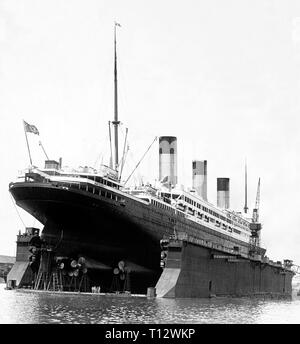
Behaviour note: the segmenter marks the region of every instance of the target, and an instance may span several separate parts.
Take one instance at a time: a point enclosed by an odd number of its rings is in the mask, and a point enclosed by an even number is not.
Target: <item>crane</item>
[[[250,224],[251,235],[250,238],[250,252],[254,253],[258,251],[257,249],[260,245],[260,232],[262,227],[260,222],[259,224],[259,214],[260,194],[260,177],[258,181],[258,182],[256,198],[255,206],[253,210],[252,218],[252,222]]]
[[[252,221],[252,222],[257,223],[259,220],[259,211],[260,195],[260,178],[259,178],[257,190],[255,206],[253,210]]]

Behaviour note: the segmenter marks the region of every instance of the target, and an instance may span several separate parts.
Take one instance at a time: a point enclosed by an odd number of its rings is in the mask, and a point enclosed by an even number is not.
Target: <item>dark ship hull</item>
[[[127,199],[125,204],[114,200],[105,199],[98,195],[92,195],[80,190],[69,190],[41,183],[37,184],[24,183],[13,186],[10,190],[18,205],[35,217],[44,225],[42,239],[54,248],[56,256],[69,257],[75,259],[81,256],[87,257],[89,264],[89,274],[96,285],[101,284],[102,291],[110,291],[113,275],[113,268],[117,267],[120,260],[124,261],[131,274],[131,290],[137,293],[145,292],[148,287],[154,286],[161,272],[160,263],[160,240],[164,233],[168,233],[168,229],[158,225],[149,224],[146,227],[143,217],[146,212],[140,204]]]
[[[130,292],[135,293],[146,293],[148,287],[155,287],[161,275],[160,284],[169,284],[162,296],[177,297],[207,297],[212,294],[238,296],[256,294],[273,294],[287,296],[291,294],[291,281],[293,273],[280,267],[272,267],[259,261],[253,261],[238,254],[249,250],[249,244],[212,230],[170,211],[153,207],[123,193],[122,197],[110,190],[109,197],[101,197],[101,188],[93,189],[86,185],[59,184],[29,182],[11,184],[10,190],[18,205],[30,213],[44,225],[42,236],[43,240],[52,246],[55,256],[75,259],[84,256],[89,263],[89,275],[92,285],[101,285],[101,291],[108,292],[116,288],[122,289],[122,281],[116,286],[113,270],[123,260],[130,274]],[[160,266],[161,256],[160,239],[174,235],[175,224],[177,230],[198,239],[198,243],[185,243],[181,249],[170,249],[164,273]],[[227,264],[229,258],[241,257],[239,261],[247,264]],[[234,246],[237,250],[236,256],[224,251],[226,247]],[[174,277],[175,270],[180,272],[173,287],[170,283]],[[222,259],[211,259],[217,255]]]

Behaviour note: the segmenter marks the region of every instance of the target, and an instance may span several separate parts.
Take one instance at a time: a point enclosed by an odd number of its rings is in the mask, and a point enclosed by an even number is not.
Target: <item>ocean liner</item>
[[[159,187],[148,184],[133,188],[127,187],[120,181],[120,173],[118,133],[119,120],[118,114],[116,36],[116,23],[114,34],[114,95],[114,166],[102,166],[98,169],[84,168],[69,170],[63,168],[62,161],[46,160],[44,168],[30,167],[17,181],[10,183],[9,190],[18,205],[44,225],[41,234],[33,228],[28,228],[26,233],[18,235],[16,267],[12,269],[8,280],[18,286],[30,286],[36,289],[49,289],[59,286],[60,290],[80,290],[84,277],[87,292],[94,286],[100,286],[102,292],[146,293],[147,288],[155,288],[158,297],[206,297],[222,295],[240,296],[245,295],[276,295],[287,296],[291,294],[292,262],[286,259],[283,263],[270,261],[260,243],[261,225],[259,221],[259,183],[257,191],[256,205],[252,217],[248,212],[247,202],[243,213],[230,210],[229,178],[217,178],[217,207],[207,201],[207,160],[194,160],[191,165],[193,187],[189,190],[179,187],[177,177],[177,138],[172,136],[159,136]],[[37,129],[25,122],[25,132],[38,133]]]

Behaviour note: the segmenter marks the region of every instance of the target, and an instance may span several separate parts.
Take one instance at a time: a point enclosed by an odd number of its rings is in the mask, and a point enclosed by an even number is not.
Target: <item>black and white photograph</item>
[[[164,339],[190,341],[200,337],[201,325],[284,324],[300,324],[300,139],[300,2],[296,0],[84,0],[0,0],[0,151],[1,167],[0,190],[0,324],[89,324],[100,325],[99,341],[137,342],[143,340],[153,342]]]

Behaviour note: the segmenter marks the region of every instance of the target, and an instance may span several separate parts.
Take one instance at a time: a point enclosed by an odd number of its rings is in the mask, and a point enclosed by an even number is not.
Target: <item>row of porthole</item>
[[[81,191],[81,189],[88,192],[104,197],[110,199],[117,201],[124,202],[124,199],[121,197],[110,192],[101,190],[100,187],[97,191],[97,188],[93,187],[91,187],[86,184],[82,189],[79,183],[79,188]]]

